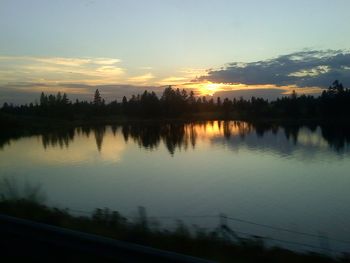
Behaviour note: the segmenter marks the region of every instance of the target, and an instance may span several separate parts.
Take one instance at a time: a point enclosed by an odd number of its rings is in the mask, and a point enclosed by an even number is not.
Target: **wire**
[[[308,237],[328,239],[328,240],[347,244],[350,244],[350,241],[333,238],[327,237],[322,236],[310,233],[293,230],[286,228],[279,227],[271,225],[259,223],[239,218],[229,216],[207,215],[184,215],[180,216],[150,216],[146,218],[153,219],[160,219],[175,220],[181,218],[224,218],[229,220],[238,222],[257,226],[272,229],[277,231],[281,231],[290,233],[298,235],[308,236]],[[90,215],[94,212],[89,212],[75,209],[71,209],[68,211],[71,211],[83,214],[90,214]],[[136,216],[123,216],[126,218],[132,219],[136,219],[140,217]],[[275,239],[277,241],[284,242],[284,241],[279,240]],[[250,234],[249,235],[253,236],[256,234]],[[233,232],[239,233],[239,231],[235,231]],[[285,241],[285,242],[289,242],[290,241]],[[243,233],[245,232],[240,232]],[[271,239],[273,238],[268,238]]]
[[[258,223],[251,221],[246,220],[232,217],[223,217],[230,220],[248,224],[255,225],[261,227],[267,228],[279,231],[282,231],[299,235],[302,235],[316,238],[320,238],[320,237],[324,238],[326,237],[324,237],[310,233],[309,233],[298,231],[293,230],[285,228],[277,227],[275,226]],[[343,240],[331,238],[326,238],[328,239],[334,241],[343,243],[350,244],[350,241]]]

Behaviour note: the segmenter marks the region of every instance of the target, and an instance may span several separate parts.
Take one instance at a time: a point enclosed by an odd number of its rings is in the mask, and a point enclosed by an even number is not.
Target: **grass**
[[[109,237],[116,239],[135,243],[185,254],[223,262],[287,262],[350,262],[350,258],[344,255],[340,258],[332,258],[316,253],[300,253],[294,252],[278,247],[269,248],[265,246],[261,239],[252,237],[231,239],[224,238],[222,234],[223,229],[219,227],[215,231],[207,232],[200,228],[190,229],[180,221],[177,222],[177,227],[173,230],[162,229],[157,223],[148,219],[144,209],[140,208],[139,216],[134,221],[129,221],[118,212],[107,209],[96,209],[91,216],[72,216],[67,209],[52,208],[39,203],[35,198],[30,199],[26,198],[10,199],[3,198],[0,202],[0,213],[57,226]]]

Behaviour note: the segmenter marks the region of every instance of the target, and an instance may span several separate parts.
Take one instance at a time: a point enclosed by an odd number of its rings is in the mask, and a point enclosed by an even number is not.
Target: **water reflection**
[[[49,146],[55,147],[57,146],[61,148],[69,146],[69,142],[74,140],[75,133],[75,129],[67,129],[65,130],[60,130],[52,132],[43,133],[41,137],[42,141],[42,144],[45,149]]]
[[[118,136],[123,138],[125,143],[132,141],[137,144],[140,148],[151,150],[157,149],[162,142],[172,156],[178,150],[186,150],[190,148],[195,148],[198,140],[205,140],[214,145],[224,144],[233,149],[238,147],[244,145],[251,149],[271,149],[281,154],[287,155],[292,153],[294,148],[307,148],[311,150],[323,149],[327,148],[332,149],[334,153],[341,154],[348,151],[348,147],[350,142],[350,126],[344,125],[298,125],[292,124],[286,125],[282,125],[263,123],[252,123],[236,121],[210,121],[206,122],[199,122],[185,123],[181,122],[167,123],[154,122],[140,123],[132,123],[121,125],[114,125],[110,127],[112,133],[114,137]],[[43,148],[52,147],[69,148],[71,142],[75,140],[77,136],[82,137],[88,137],[93,136],[96,143],[97,150],[101,152],[104,146],[104,139],[106,135],[106,126],[84,126],[82,127],[47,131],[40,133]],[[20,134],[2,134],[0,137],[0,150],[13,140],[17,140],[23,136]]]
[[[130,138],[135,142],[141,147],[152,150],[157,148],[161,141],[163,141],[170,154],[174,154],[176,149],[183,149],[187,150],[190,144],[194,147],[196,143],[196,135],[194,131],[194,124],[175,123],[163,124],[154,124],[132,124],[123,126],[122,131],[125,140],[126,142]]]
[[[147,207],[153,216],[171,215],[210,215],[222,213],[260,223],[295,229],[299,231],[316,233],[321,231],[335,238],[347,240],[349,235],[350,212],[348,205],[350,198],[348,187],[350,180],[348,173],[350,167],[349,156],[350,130],[348,126],[317,125],[293,125],[261,124],[233,121],[210,121],[206,122],[175,122],[169,123],[149,122],[107,126],[86,126],[69,129],[50,130],[34,133],[2,134],[0,138],[0,176],[13,176],[18,183],[34,185],[39,182],[47,194],[48,204],[88,211],[98,207],[107,207],[132,216],[131,210],[140,205]],[[270,232],[249,226],[234,224],[235,229],[269,237]],[[187,223],[208,227],[217,226],[217,220],[195,219]],[[282,236],[275,237],[302,242],[294,236]]]

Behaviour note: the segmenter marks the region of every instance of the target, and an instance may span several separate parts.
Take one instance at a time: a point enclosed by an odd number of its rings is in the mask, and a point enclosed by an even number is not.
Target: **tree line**
[[[310,118],[347,118],[350,113],[350,89],[346,88],[336,79],[329,88],[323,91],[321,95],[317,97],[309,95],[298,95],[295,91],[290,95],[285,96],[269,102],[267,99],[252,97],[250,99],[236,98],[231,99],[211,98],[195,96],[193,91],[189,92],[185,90],[175,89],[170,86],[165,89],[159,98],[155,92],[145,91],[141,94],[134,95],[128,99],[124,96],[121,101],[114,100],[108,103],[103,99],[98,89],[96,91],[91,101],[70,100],[66,93],[60,93],[48,95],[42,92],[40,96],[39,102],[16,106],[5,102],[1,109],[2,113],[32,116],[55,117],[69,119],[89,118],[96,116],[109,116],[122,115],[132,117],[145,118],[183,117],[194,116],[200,113],[214,113],[224,118],[243,118],[247,119],[262,118],[301,118],[305,119]]]

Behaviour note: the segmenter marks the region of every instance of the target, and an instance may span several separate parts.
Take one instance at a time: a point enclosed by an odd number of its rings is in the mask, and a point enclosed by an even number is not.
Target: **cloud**
[[[38,62],[48,64],[53,64],[67,66],[81,66],[87,64],[111,65],[121,62],[121,60],[116,58],[103,58],[99,57],[95,58],[91,57],[80,58],[58,57],[43,57],[23,56],[0,56],[0,61],[17,61]]]
[[[117,64],[121,61],[115,58],[91,58],[93,57],[83,58],[45,57],[17,56],[0,56],[0,105],[5,102],[11,102],[16,104],[33,102],[38,99],[41,91],[51,94],[59,91],[68,93],[70,99],[77,99],[91,100],[95,89],[99,89],[106,100],[109,101],[116,99],[121,99],[124,95],[131,98],[131,95],[141,93],[145,90],[155,91],[158,95],[162,89],[159,85],[152,82],[156,77],[151,73],[135,76],[128,76],[126,69]]]
[[[7,56],[0,56],[0,84],[4,84],[14,82],[42,82],[46,83],[59,82],[77,82],[93,84],[120,83],[121,79],[124,75],[126,70],[118,65],[115,65],[121,61],[115,58],[76,58],[54,57]]]
[[[103,58],[98,58],[93,61],[96,64],[107,65],[111,65],[121,62],[121,60],[119,59]]]
[[[84,91],[87,99],[90,100],[93,98],[94,91],[98,88],[101,93],[102,97],[109,101],[116,99],[121,100],[125,96],[129,98],[133,95],[141,94],[146,90],[155,92],[159,95],[163,90],[163,88],[159,86],[147,85],[142,85],[120,84],[106,84],[92,85],[76,83],[66,83],[62,84],[59,84],[55,87],[71,89],[74,90],[79,90]]]
[[[147,83],[151,80],[155,78],[155,76],[151,73],[147,73],[139,76],[135,76],[128,79],[128,81],[132,82],[133,83],[138,83],[142,84]]]
[[[241,97],[245,99],[249,99],[253,96],[270,100],[274,100],[279,97],[287,95],[286,94],[286,90],[284,89],[272,88],[261,88],[257,89],[243,89],[235,90],[223,91],[215,92],[214,94],[214,98],[218,97],[225,98],[233,99],[234,98],[238,99]]]
[[[169,76],[165,77],[159,80],[158,83],[160,85],[174,85],[179,87],[183,85],[187,86],[187,88],[193,84],[192,80],[200,76],[204,75],[207,70],[206,69],[198,68],[182,68],[175,72],[174,73],[176,74]]]
[[[45,64],[51,64],[64,66],[73,67],[78,67],[84,65],[85,65],[91,62],[91,59],[77,58],[69,58],[55,57],[51,57],[49,58],[31,58],[33,61],[37,62],[41,62]]]
[[[144,70],[152,70],[153,68],[149,66],[142,66],[144,67],[139,67],[139,69]]]
[[[182,84],[187,81],[188,81],[188,79],[184,77],[177,77],[173,76],[175,77],[168,77],[163,79],[159,81],[159,84],[164,85],[175,85]]]
[[[339,50],[329,50],[325,51],[309,50],[283,55],[273,59],[247,63],[233,62],[222,68],[209,70],[206,74],[195,79],[194,82],[210,81],[217,83],[228,83],[235,84],[239,83],[249,85],[267,85],[284,86],[293,85],[297,87],[319,87],[323,88],[327,87],[336,79],[340,80],[346,86],[350,86],[350,52]]]
[[[150,91],[154,91],[157,95],[161,94],[164,88],[160,86],[146,85],[113,84],[97,84],[95,85],[79,83],[46,83],[24,82],[19,82],[15,83],[11,83],[0,86],[0,107],[5,102],[17,104],[23,104],[38,101],[41,92],[44,92],[48,94],[55,94],[58,92],[67,92],[69,99],[74,101],[75,99],[91,101],[95,90],[99,89],[103,98],[108,102],[116,99],[120,102],[124,95],[129,99],[132,95],[141,94],[146,90]]]
[[[124,69],[118,67],[112,66],[103,66],[98,68],[97,67],[96,71],[103,74],[104,75],[108,75],[106,76],[112,75],[116,76],[124,74]]]

